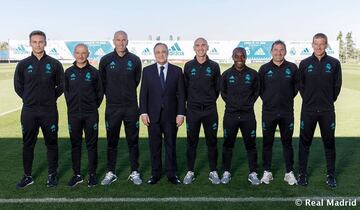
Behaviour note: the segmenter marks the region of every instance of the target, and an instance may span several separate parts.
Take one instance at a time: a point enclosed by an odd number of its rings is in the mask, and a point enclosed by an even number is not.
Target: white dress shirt
[[[160,67],[163,66],[164,66],[164,71],[163,69],[164,77],[164,81],[166,81],[166,79],[168,68],[168,62],[166,63],[163,65],[162,65],[158,63],[157,62],[157,66],[159,77],[160,75],[160,71],[161,73]]]

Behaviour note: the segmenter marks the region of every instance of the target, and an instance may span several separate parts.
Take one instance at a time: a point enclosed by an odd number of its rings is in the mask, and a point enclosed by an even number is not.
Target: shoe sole
[[[107,184],[103,183],[101,183],[101,185],[106,186],[110,185],[114,182],[118,180],[117,179],[116,177],[115,179],[111,181],[111,182]]]
[[[195,178],[191,178],[193,179],[189,182],[187,182],[183,181],[183,184],[187,185],[193,183],[191,182],[195,181]]]
[[[327,182],[326,181],[327,186],[331,188],[336,188],[336,185],[331,185]]]
[[[16,186],[17,189],[22,189],[26,188],[26,187],[31,185],[34,184],[34,181],[31,182],[23,187],[20,187]]]
[[[69,187],[74,187],[81,183],[83,183],[84,180],[82,180],[75,183],[75,184],[71,186],[69,184]]]
[[[285,178],[284,180],[287,184],[291,186],[296,185],[298,185],[297,182],[291,183],[289,183]]]
[[[257,184],[252,182],[249,178],[248,180],[252,185],[257,186],[261,184],[261,182]]]
[[[128,180],[130,181],[135,185],[141,185],[142,183],[143,182],[137,183],[136,183],[131,179]]]
[[[265,182],[265,181],[261,179],[260,182],[261,183],[267,184],[267,185],[271,183],[269,182],[273,180],[273,177],[271,180],[270,178],[268,182]]]
[[[230,178],[229,181],[225,182],[224,181],[220,181],[222,185],[223,184],[228,184],[231,180]]]
[[[217,183],[216,183],[211,179],[209,177],[210,182],[213,184],[217,185],[221,183],[221,181],[220,181]]]
[[[128,177],[129,182],[130,181],[135,185],[141,185],[142,184],[142,180],[140,183],[135,183],[131,177]]]

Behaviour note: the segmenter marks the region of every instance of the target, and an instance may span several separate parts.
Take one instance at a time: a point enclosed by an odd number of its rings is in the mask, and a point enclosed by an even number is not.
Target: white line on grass
[[[21,107],[17,107],[17,108],[9,110],[9,111],[4,112],[0,113],[0,117],[11,113],[17,111],[21,109]]]
[[[109,203],[107,202],[116,203],[142,203],[153,202],[157,203],[178,202],[227,202],[231,203],[244,202],[293,202],[300,199],[300,200],[305,201],[306,199],[315,200],[334,200],[338,201],[343,200],[355,200],[360,201],[360,197],[232,197],[234,198],[228,197],[169,197],[161,198],[151,197],[145,198],[138,197],[110,198],[112,197],[106,198],[38,198],[0,199],[0,203]]]

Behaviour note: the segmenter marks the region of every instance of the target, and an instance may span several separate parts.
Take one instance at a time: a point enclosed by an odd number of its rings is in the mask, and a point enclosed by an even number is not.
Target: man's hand
[[[176,123],[177,127],[179,127],[183,124],[184,120],[184,116],[180,115],[177,115],[176,119]]]
[[[148,114],[141,114],[141,119],[144,125],[148,127],[150,123],[150,120]]]

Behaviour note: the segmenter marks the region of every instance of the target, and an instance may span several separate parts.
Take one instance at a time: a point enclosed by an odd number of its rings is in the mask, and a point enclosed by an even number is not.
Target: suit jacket
[[[156,63],[151,65],[144,68],[143,73],[140,95],[140,111],[142,114],[147,113],[150,119],[150,122],[153,123],[159,122],[160,118],[160,114],[162,114],[164,119],[168,122],[176,122],[176,115],[185,115],[185,95],[184,80],[182,70],[180,67],[173,65],[169,63],[165,80],[165,85],[164,89],[161,87],[160,78],[158,71],[157,64]]]

